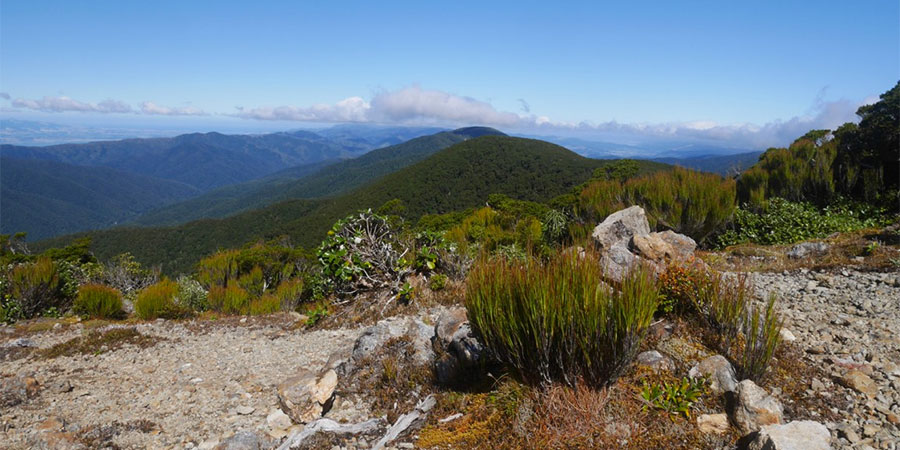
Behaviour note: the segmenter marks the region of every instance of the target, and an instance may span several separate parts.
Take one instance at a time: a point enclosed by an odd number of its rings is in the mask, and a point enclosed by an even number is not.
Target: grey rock
[[[735,390],[738,383],[737,382],[734,368],[731,364],[724,356],[718,355],[714,355],[703,360],[698,364],[691,368],[688,375],[692,378],[698,378],[704,376],[708,378],[710,385],[710,391],[715,394],[720,395],[726,392],[731,392]]]
[[[723,434],[728,432],[729,426],[728,418],[726,414],[703,414],[697,417],[697,425],[701,432],[706,433]]]
[[[750,380],[742,380],[735,389],[736,403],[733,413],[732,420],[741,432],[745,434],[760,430],[763,426],[783,423],[783,408],[780,402]]]
[[[263,450],[272,448],[272,445],[265,439],[250,431],[243,431],[235,434],[219,444],[215,448],[215,450]]]
[[[24,376],[18,376],[16,377],[10,377],[0,378],[0,407],[11,407],[27,401],[37,396],[40,390],[40,386],[35,378]]]
[[[829,430],[822,424],[814,421],[796,421],[785,424],[764,425],[748,446],[749,450],[831,450],[831,438]]]
[[[484,347],[476,338],[469,324],[465,308],[456,307],[448,309],[442,312],[435,325],[432,343],[436,355],[433,367],[437,382],[445,384],[456,381],[468,371],[478,366],[485,351]]]
[[[626,276],[639,262],[639,258],[629,251],[626,242],[618,242],[606,248],[601,257],[600,264],[606,278],[616,282],[622,282]]]
[[[373,446],[373,450],[379,450],[385,448],[386,445],[399,437],[403,433],[422,425],[431,409],[436,405],[436,401],[433,395],[429,395],[418,403],[414,410],[399,417],[382,438]]]
[[[39,347],[37,343],[30,339],[26,338],[20,338],[4,343],[1,347],[10,348],[35,348]]]
[[[675,365],[671,358],[668,357],[655,350],[650,350],[638,354],[636,358],[636,365],[643,366],[650,368],[655,372],[665,371],[663,372],[673,372],[675,369]]]
[[[643,208],[636,206],[632,206],[609,215],[606,219],[594,228],[592,235],[594,241],[598,248],[606,250],[617,244],[627,244],[634,235],[646,235],[650,233],[649,225]]]
[[[325,418],[320,418],[306,425],[302,430],[296,431],[289,436],[278,448],[278,450],[284,450],[302,448],[306,448],[304,445],[307,439],[318,433],[326,433],[340,436],[343,435],[354,435],[371,433],[383,428],[383,423],[382,419],[373,419],[358,423],[352,424],[341,424],[333,420]]]
[[[810,256],[814,256],[824,254],[831,246],[822,242],[805,242],[796,245],[786,252],[787,256],[792,259],[801,259]]]

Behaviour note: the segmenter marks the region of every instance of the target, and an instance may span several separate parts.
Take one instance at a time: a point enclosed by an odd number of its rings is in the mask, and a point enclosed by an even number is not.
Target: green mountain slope
[[[197,189],[183,183],[153,178],[103,167],[85,167],[44,160],[24,160],[0,156],[0,204],[2,208],[0,219],[0,232],[6,234],[27,231],[29,240],[39,239],[82,230],[112,226],[132,218],[138,214],[165,204],[184,199],[197,194]]]
[[[737,175],[757,163],[762,152],[747,152],[730,155],[711,155],[680,158],[671,157],[667,158],[655,158],[654,161],[662,162],[667,164],[676,165],[697,170],[714,173],[725,176]]]
[[[481,127],[471,127],[416,138],[401,144],[374,150],[359,157],[339,162],[323,168],[322,165],[294,168],[275,173],[262,179],[218,189],[198,197],[153,211],[136,219],[135,223],[142,225],[174,225],[204,218],[217,218],[229,216],[243,211],[266,206],[289,199],[322,197],[343,193],[378,178],[408,166],[452,145],[474,137],[505,134],[493,129]]]
[[[484,204],[490,194],[501,193],[522,200],[546,201],[589,179],[595,169],[611,162],[585,158],[556,145],[537,140],[494,136],[486,136],[462,142],[439,152],[422,161],[337,197],[314,200],[291,200],[223,219],[208,219],[173,227],[159,228],[117,228],[44,241],[37,247],[61,246],[77,237],[90,236],[93,240],[93,248],[99,258],[103,259],[128,250],[142,262],[161,266],[170,273],[187,270],[204,255],[221,248],[236,247],[255,239],[269,239],[286,235],[296,244],[306,247],[316,246],[335,221],[353,211],[377,207],[394,198],[402,200],[406,207],[406,218],[413,221],[427,213],[444,213]],[[669,167],[659,163],[644,162],[645,169]]]

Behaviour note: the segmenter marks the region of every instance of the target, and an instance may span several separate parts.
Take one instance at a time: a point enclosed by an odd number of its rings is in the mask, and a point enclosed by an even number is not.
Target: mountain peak
[[[474,126],[472,127],[466,127],[457,129],[452,131],[454,134],[466,136],[470,138],[474,138],[488,135],[499,136],[507,136],[507,134],[490,127]]]

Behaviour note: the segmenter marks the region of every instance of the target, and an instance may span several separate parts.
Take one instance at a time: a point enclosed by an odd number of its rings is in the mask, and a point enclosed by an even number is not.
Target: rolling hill
[[[342,193],[408,166],[452,145],[471,138],[489,135],[506,136],[493,128],[469,127],[415,138],[403,143],[374,150],[359,157],[325,166],[321,164],[300,166],[275,173],[261,179],[217,189],[200,196],[150,212],[136,219],[135,223],[142,225],[174,225],[204,218],[221,218],[251,209],[258,208],[289,199],[323,197]]]
[[[747,152],[730,155],[709,155],[680,158],[671,157],[663,158],[655,158],[654,161],[662,162],[667,164],[676,165],[697,170],[714,173],[725,176],[735,175],[740,173],[757,163],[762,152]]]
[[[237,247],[253,240],[288,236],[294,244],[309,247],[317,245],[335,221],[356,210],[378,207],[391,199],[400,199],[406,207],[405,218],[414,221],[425,214],[450,212],[484,204],[490,194],[501,193],[522,200],[545,201],[564,193],[590,178],[594,170],[611,162],[585,158],[559,146],[542,141],[498,136],[483,136],[456,144],[421,161],[336,197],[314,200],[301,199],[283,202],[222,219],[205,219],[177,226],[152,228],[124,227],[57,238],[39,243],[38,248],[61,246],[78,237],[90,237],[93,241],[92,247],[99,258],[104,259],[129,250],[143,263],[161,266],[166,273],[173,273],[187,270],[203,256],[221,248]],[[650,170],[669,167],[661,163],[643,162]]]
[[[196,195],[199,190],[187,184],[144,176],[104,167],[86,167],[45,160],[26,160],[2,156],[0,160],[0,203],[2,210],[0,217],[0,232],[8,234],[24,231],[28,233],[29,240],[41,239],[65,233],[112,226],[132,218],[136,215],[151,209]]]

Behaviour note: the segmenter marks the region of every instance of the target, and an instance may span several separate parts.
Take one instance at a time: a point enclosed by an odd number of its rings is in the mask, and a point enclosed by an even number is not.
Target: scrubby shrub
[[[177,318],[186,316],[191,312],[177,303],[177,297],[179,290],[177,283],[165,278],[154,284],[147,287],[138,293],[134,305],[135,314],[140,318],[145,320],[159,318]]]
[[[282,300],[275,295],[271,294],[266,294],[261,297],[251,300],[249,306],[249,315],[262,315],[271,314],[282,310]]]
[[[114,257],[102,266],[101,274],[99,280],[104,284],[113,287],[123,294],[126,298],[130,298],[137,292],[155,283],[159,280],[159,271],[146,269],[138,262],[134,258],[130,253],[124,253]]]
[[[346,218],[337,222],[319,247],[317,254],[325,279],[329,281],[333,291],[340,295],[352,295],[359,292],[381,289],[388,289],[398,291],[406,277],[414,272],[411,262],[414,257],[409,254],[409,245],[401,241],[398,231],[391,226],[385,217],[366,211]]]
[[[569,219],[565,213],[556,209],[552,209],[543,216],[541,223],[543,239],[549,244],[555,245],[564,243],[568,237],[568,231]]]
[[[210,290],[214,286],[218,286],[222,287],[227,286],[230,280],[236,280],[238,277],[238,265],[237,261],[240,250],[223,250],[203,259],[198,263],[197,272],[197,280]]]
[[[285,280],[276,288],[274,295],[279,301],[280,306],[279,309],[287,311],[294,310],[300,302],[305,288],[304,280],[300,278],[296,278],[294,279]]]
[[[328,304],[324,302],[319,302],[309,308],[306,312],[307,317],[306,326],[313,326],[321,320],[325,318],[329,315],[329,311]]]
[[[122,305],[122,294],[116,288],[98,284],[85,284],[80,287],[73,306],[75,313],[96,318],[119,318],[123,314]]]
[[[237,285],[244,289],[252,296],[257,297],[261,296],[267,287],[266,283],[264,279],[262,269],[255,265],[250,271],[240,276],[237,281]]]
[[[735,208],[735,181],[712,174],[677,167],[670,171],[661,171],[648,175],[629,179],[623,183],[613,179],[599,180],[591,183],[582,190],[577,210],[586,223],[596,223],[612,213],[631,205],[639,205],[645,209],[651,227],[661,230],[670,229],[689,236],[699,242],[703,241],[730,218]]]
[[[178,289],[178,300],[179,304],[193,311],[201,312],[209,309],[208,293],[199,282],[186,276],[181,276],[177,279]]]
[[[679,314],[702,310],[702,291],[707,285],[706,281],[708,276],[705,269],[692,262],[684,264],[670,264],[660,276],[659,281],[661,297],[660,296],[659,313],[670,313],[674,312]]]
[[[239,286],[232,284],[227,287],[213,286],[209,291],[208,297],[211,308],[228,314],[248,314],[251,296],[246,290]]]
[[[72,297],[65,290],[66,284],[60,273],[58,264],[47,257],[42,257],[33,262],[16,265],[11,271],[9,280],[10,284],[10,291],[18,306],[22,317],[31,318],[50,308],[61,310],[67,307]]]
[[[466,299],[469,320],[487,347],[496,358],[514,368],[524,378],[544,383],[557,379],[573,386],[580,378],[594,385],[602,385],[617,377],[632,359],[657,307],[658,289],[650,277],[639,271],[632,272],[616,290],[605,285],[597,256],[589,253],[583,257],[571,252],[556,255],[547,264],[531,259],[523,262],[501,258],[479,263],[469,275]]]
[[[445,288],[448,281],[448,276],[441,274],[435,274],[430,278],[429,283],[429,288],[433,291],[439,291]]]
[[[645,403],[644,408],[645,412],[651,406],[665,411],[674,416],[680,414],[689,419],[692,405],[706,392],[706,380],[702,378],[685,378],[672,383],[650,384],[645,379],[642,383],[641,396]]]
[[[744,207],[738,209],[729,228],[717,237],[717,244],[721,247],[749,242],[766,245],[779,244],[787,244],[815,238],[821,238],[836,232],[845,232],[882,225],[889,221],[883,209],[867,204],[845,201],[839,201],[821,210],[809,203],[795,203],[779,198],[768,199],[765,209],[757,210]]]

